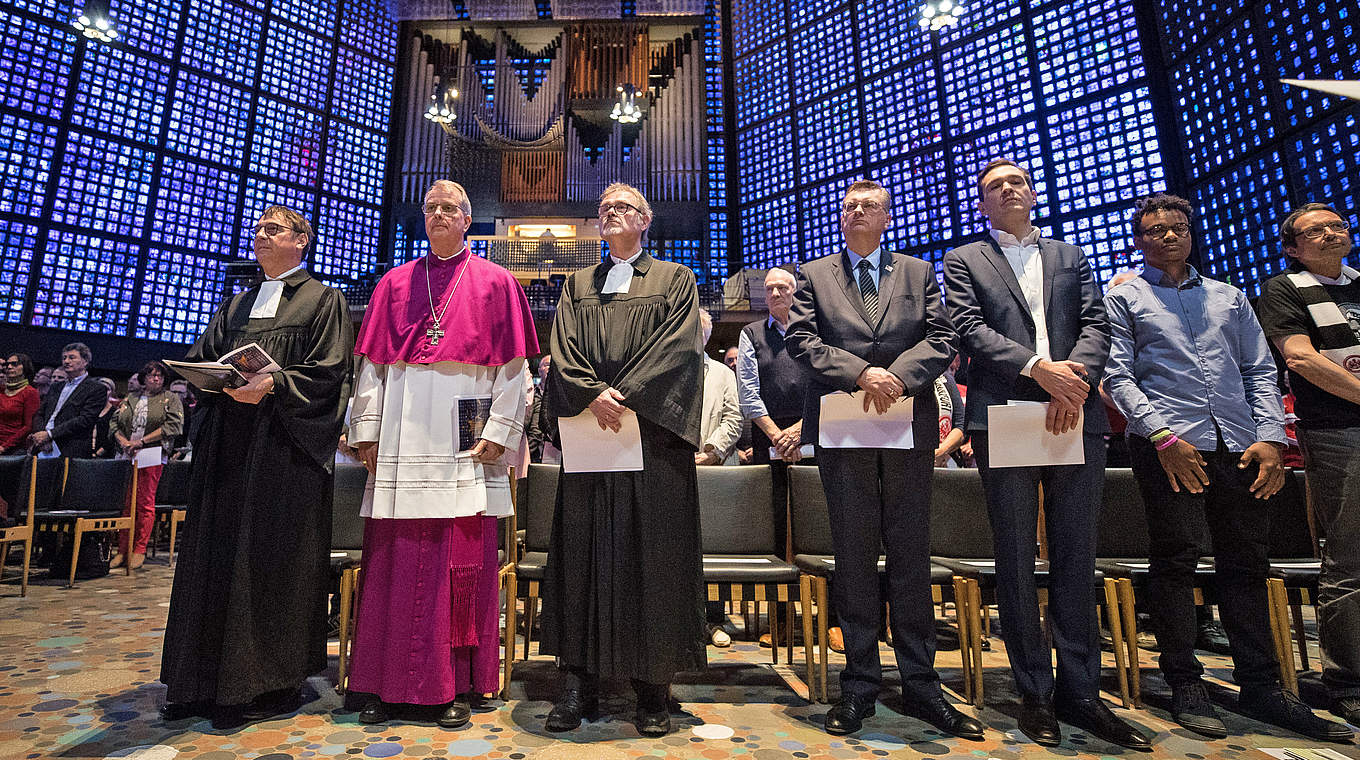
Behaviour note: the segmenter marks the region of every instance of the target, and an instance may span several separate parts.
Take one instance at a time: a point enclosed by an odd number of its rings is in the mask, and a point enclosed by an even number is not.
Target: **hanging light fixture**
[[[918,24],[923,28],[936,31],[959,22],[964,9],[962,4],[956,0],[927,0],[921,8],[921,17]]]
[[[86,38],[108,43],[118,37],[119,33],[113,26],[110,19],[108,0],[87,0],[78,15],[72,19],[71,25]]]
[[[446,85],[436,80],[435,91],[431,96],[429,105],[423,115],[427,120],[442,126],[450,124],[458,117],[454,109],[455,101],[459,96],[457,88],[451,84]]]
[[[619,94],[619,98],[610,114],[610,118],[624,124],[630,124],[640,121],[642,110],[636,105],[636,93],[632,84],[617,85],[616,90]]]

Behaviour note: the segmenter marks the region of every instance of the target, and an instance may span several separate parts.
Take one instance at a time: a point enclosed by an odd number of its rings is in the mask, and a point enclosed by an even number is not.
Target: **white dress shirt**
[[[1032,227],[1029,233],[1021,240],[1010,233],[995,229],[990,229],[990,234],[1000,247],[1004,256],[1015,274],[1035,326],[1035,354],[1022,370],[1021,374],[1031,376],[1032,368],[1040,359],[1051,360],[1043,297],[1043,264],[1038,243],[1039,229]]]
[[[881,246],[866,256],[861,256],[847,249],[851,266],[851,276],[857,285],[859,281],[859,273],[858,268],[860,260],[867,260],[871,263],[870,274],[875,286],[876,291],[880,290],[879,286],[880,280],[880,262],[882,249]]]
[[[769,415],[760,395],[761,390],[758,361],[754,345],[744,329],[740,334],[738,345],[738,355],[736,371],[741,412],[746,419],[755,419]],[[770,315],[765,322],[769,326],[773,326],[783,337],[786,333],[786,326]]]
[[[614,263],[607,274],[601,292],[606,294],[613,293],[625,293],[629,291],[634,270],[633,264],[643,251],[639,251],[626,260],[618,259],[611,254],[610,258]]]
[[[268,278],[260,284],[260,288],[248,318],[275,318],[284,285],[283,279],[302,269],[302,264],[299,265],[283,273],[277,278]]]

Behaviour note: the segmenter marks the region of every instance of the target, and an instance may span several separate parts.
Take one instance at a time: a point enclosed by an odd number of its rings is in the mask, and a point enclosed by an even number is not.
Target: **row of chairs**
[[[767,466],[700,467],[698,476],[704,580],[709,601],[767,603],[799,601],[809,698],[827,702],[829,583],[835,571],[829,516],[818,470],[813,466],[788,467],[787,492],[774,499],[772,474]],[[989,626],[988,606],[995,603],[996,579],[992,540],[980,477],[976,470],[936,470],[930,518],[931,586],[934,603],[953,605],[960,644],[964,700],[977,705],[983,700],[982,665],[984,632]],[[1120,696],[1125,706],[1141,706],[1141,662],[1137,642],[1136,599],[1147,584],[1149,538],[1145,513],[1131,469],[1108,469],[1106,475],[1097,548],[1099,559],[1092,581],[1112,639]],[[502,521],[501,586],[506,598],[502,687],[508,689],[516,656],[517,603],[523,599],[528,656],[545,572],[559,467],[535,464],[515,483],[517,515]],[[1298,688],[1291,638],[1297,643],[1303,668],[1309,666],[1301,606],[1315,599],[1319,568],[1300,477],[1290,471],[1285,488],[1272,501],[1271,622],[1285,686]],[[341,606],[340,687],[344,688],[361,560],[363,526],[358,514],[368,473],[360,465],[337,466],[333,552]],[[1202,561],[1195,588],[1198,603],[1214,602],[1212,562]],[[1036,536],[1036,572],[1042,603],[1046,600],[1047,568],[1041,531]],[[778,643],[781,622],[770,605],[771,634]],[[787,604],[784,625],[792,634],[794,604]],[[781,545],[776,527],[784,524],[790,540]],[[793,635],[784,638],[790,663],[793,657]],[[1205,537],[1204,555],[1213,555]],[[778,647],[773,647],[772,660],[778,662]],[[517,542],[517,524],[525,527]]]
[[[22,543],[21,596],[26,596],[34,541],[43,535],[69,535],[72,543],[71,561],[68,570],[68,587],[74,586],[81,545],[87,533],[127,530],[131,540],[135,539],[135,523],[130,506],[136,503],[138,471],[129,460],[61,458],[40,459],[30,456],[0,456],[0,495],[10,506],[10,516],[17,518],[17,524],[0,530],[0,580],[4,573],[11,544]],[[186,513],[188,498],[189,462],[171,462],[165,465],[157,492],[157,525],[168,525],[170,533],[170,559],[173,563],[176,532]]]

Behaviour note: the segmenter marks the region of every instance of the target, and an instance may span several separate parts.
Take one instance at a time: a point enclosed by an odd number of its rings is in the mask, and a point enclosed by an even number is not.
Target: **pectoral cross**
[[[425,331],[426,336],[431,346],[437,346],[440,340],[445,334],[437,323]]]

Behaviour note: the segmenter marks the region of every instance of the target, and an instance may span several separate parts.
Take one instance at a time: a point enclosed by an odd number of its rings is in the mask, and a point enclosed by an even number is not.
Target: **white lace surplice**
[[[452,518],[481,514],[497,517],[513,514],[507,467],[516,456],[522,435],[527,362],[521,357],[495,368],[451,362],[431,364],[375,364],[361,356],[351,414],[350,445],[378,441],[377,474],[371,477],[361,513],[363,517],[395,519]],[[492,398],[490,416],[480,436],[505,448],[507,453],[495,464],[479,464],[466,452],[457,452],[458,399],[479,396]]]

